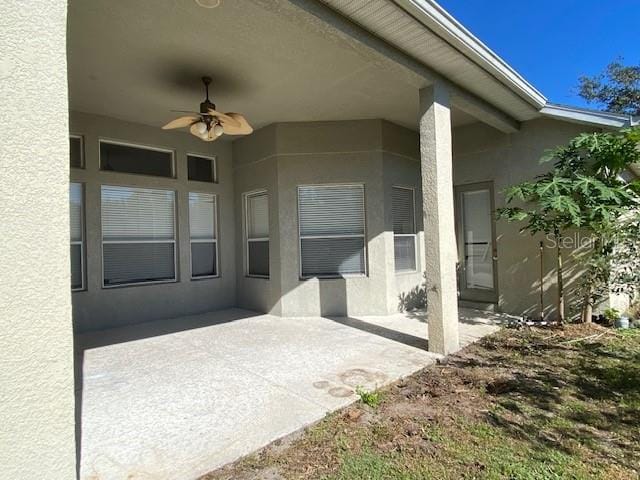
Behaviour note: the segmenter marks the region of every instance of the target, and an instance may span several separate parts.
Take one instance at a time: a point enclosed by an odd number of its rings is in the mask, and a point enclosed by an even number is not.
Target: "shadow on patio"
[[[438,356],[427,351],[427,325],[418,319],[402,314],[379,317],[341,318],[286,318],[234,309],[82,335],[78,337],[79,366],[78,413],[78,431],[80,478],[126,478],[134,473],[152,478],[195,477],[251,452],[272,441],[324,417],[326,413],[342,407],[357,399],[354,387],[377,388],[434,363]],[[465,344],[497,329],[490,321],[481,323],[472,312],[464,315],[472,324],[461,322],[461,342]]]

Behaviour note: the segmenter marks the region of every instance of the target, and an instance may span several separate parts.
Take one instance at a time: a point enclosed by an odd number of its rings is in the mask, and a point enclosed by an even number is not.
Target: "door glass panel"
[[[465,265],[465,286],[469,289],[493,290],[494,286],[492,230],[491,205],[490,191],[486,189],[462,192],[463,214],[463,225]]]

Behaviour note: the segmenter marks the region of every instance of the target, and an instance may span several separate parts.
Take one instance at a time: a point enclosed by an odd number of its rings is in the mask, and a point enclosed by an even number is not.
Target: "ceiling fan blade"
[[[208,109],[208,113],[212,116],[217,118],[223,126],[223,127],[228,124],[237,127],[241,126],[239,122],[235,119],[226,114],[212,109]]]
[[[187,127],[194,123],[198,121],[200,117],[194,116],[183,116],[171,121],[162,127],[162,129],[169,129],[182,128]]]
[[[253,132],[253,129],[242,114],[231,112],[227,112],[226,115],[233,119],[240,125],[238,126],[230,124],[223,124],[224,133],[230,135],[247,135]]]

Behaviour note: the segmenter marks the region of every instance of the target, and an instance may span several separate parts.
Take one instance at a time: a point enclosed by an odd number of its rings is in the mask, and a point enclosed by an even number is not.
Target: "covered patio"
[[[201,474],[291,432],[356,399],[354,387],[375,388],[414,371],[495,329],[499,315],[457,309],[459,299],[508,312],[532,311],[537,301],[536,241],[526,246],[515,229],[501,231],[500,270],[491,213],[493,190],[529,176],[541,152],[574,136],[593,115],[553,105],[439,6],[429,0],[223,0],[53,1],[27,5],[16,0],[2,3],[6,39],[0,78],[7,106],[3,119],[5,150],[3,218],[7,235],[2,342],[4,377],[3,473],[9,478],[55,478],[112,479],[186,478]],[[197,110],[211,76],[211,99],[228,118],[241,112],[253,127],[253,134],[191,135],[198,121],[178,130],[163,130],[180,112]],[[465,194],[482,209],[465,216],[484,219],[480,227],[456,216]],[[430,306],[427,315],[395,313],[417,303]],[[593,125],[623,126],[627,119],[602,118]],[[464,298],[466,288],[486,295]],[[562,125],[557,118],[568,118],[577,125]],[[480,256],[479,268],[466,268]]]
[[[404,377],[496,329],[501,315],[457,308],[452,130],[482,122],[498,131],[512,132],[516,122],[485,100],[393,48],[361,27],[353,27],[331,2],[236,0],[208,10],[195,1],[122,3],[98,0],[69,3],[68,21],[69,124],[71,147],[73,321],[76,334],[76,412],[79,476],[83,479],[179,479],[196,477],[312,423],[357,399],[355,388],[374,389]],[[210,142],[182,130],[160,129],[178,115],[174,109],[196,109],[203,100],[202,76],[212,76],[210,95],[220,111],[242,112],[255,131],[241,137],[224,134]],[[427,302],[430,313],[394,313]],[[492,81],[494,99],[503,99],[502,87]]]
[[[239,309],[230,310],[143,324],[78,336],[78,383],[80,478],[174,479],[193,478],[234,460],[322,418],[327,414],[356,400],[355,387],[374,389],[399,379],[435,362],[441,356],[429,352],[424,333],[427,326],[422,311],[379,317],[339,318],[282,318]],[[506,316],[476,310],[460,309],[460,338],[463,346],[495,331]]]
[[[69,113],[72,152],[71,175],[73,223],[73,321],[78,333],[237,307],[285,317],[383,315],[397,312],[398,299],[411,293],[427,278],[431,321],[430,351],[447,354],[458,349],[456,267],[457,252],[454,223],[452,129],[480,122],[504,132],[514,131],[516,122],[482,98],[432,70],[347,20],[331,2],[267,2],[244,0],[204,9],[197,1],[117,3],[101,0],[94,2],[71,2],[68,11]],[[240,138],[225,134],[212,144],[190,135],[188,129],[167,131],[160,128],[176,116],[175,109],[195,109],[203,99],[201,77],[212,76],[211,97],[221,111],[243,112],[255,132]],[[490,96],[504,99],[499,83],[493,82]],[[209,171],[203,176],[192,170],[192,163]],[[487,246],[488,269],[495,257]]]

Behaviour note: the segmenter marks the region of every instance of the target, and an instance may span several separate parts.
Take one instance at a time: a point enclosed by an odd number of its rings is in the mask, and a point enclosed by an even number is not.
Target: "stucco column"
[[[425,247],[425,265],[427,289],[428,339],[429,350],[436,353],[447,354],[456,351],[459,347],[456,270],[457,251],[455,234],[451,126],[449,92],[445,85],[437,83],[420,91],[420,100],[419,123]]]
[[[0,369],[0,477],[8,479],[74,479],[76,474],[75,459],[73,342],[70,282],[69,174],[69,143],[66,54],[66,0],[37,1],[3,0],[0,4],[0,97],[2,101],[0,120],[0,214],[2,221],[3,243],[0,256]]]

